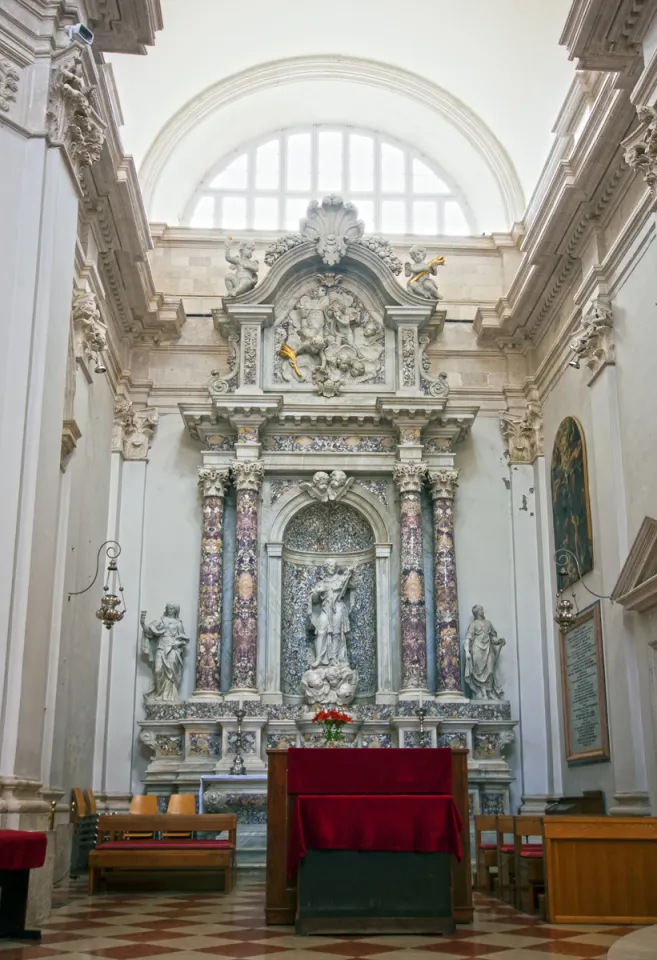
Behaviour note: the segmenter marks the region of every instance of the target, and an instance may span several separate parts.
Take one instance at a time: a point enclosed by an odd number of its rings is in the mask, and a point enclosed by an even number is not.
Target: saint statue
[[[475,605],[472,609],[473,619],[467,631],[465,639],[465,679],[472,693],[472,699],[479,700],[504,699],[504,692],[498,683],[497,674],[498,659],[502,648],[506,642],[504,638],[499,638],[491,622],[485,618],[484,608],[480,605]]]
[[[145,699],[152,701],[179,702],[179,687],[182,681],[184,653],[189,641],[182,622],[179,618],[180,606],[176,604],[167,604],[163,615],[150,623],[145,623],[146,613],[141,613],[142,634],[141,651],[147,658],[152,667],[154,680],[152,689],[146,694]]]

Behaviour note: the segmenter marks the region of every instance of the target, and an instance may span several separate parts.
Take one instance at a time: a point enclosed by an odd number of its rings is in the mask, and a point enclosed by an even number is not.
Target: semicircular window
[[[306,128],[284,130],[259,139],[231,154],[214,167],[197,188],[186,209],[182,222],[193,227],[228,230],[295,231],[311,200],[335,193],[354,203],[368,233],[423,236],[476,234],[477,230],[472,212],[461,190],[435,163],[410,146],[381,135],[374,131],[344,126],[314,125]]]

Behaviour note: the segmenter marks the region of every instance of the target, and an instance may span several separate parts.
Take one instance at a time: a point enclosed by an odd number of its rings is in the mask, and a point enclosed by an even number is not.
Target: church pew
[[[478,815],[474,817],[475,839],[476,873],[476,881],[477,889],[481,892],[492,893],[493,878],[491,872],[491,868],[498,868],[497,851],[497,844],[483,842],[482,833],[497,833],[497,815]]]
[[[543,835],[544,818],[540,816],[522,815],[514,817],[515,906],[526,914],[533,914],[538,906],[538,891],[543,890],[545,885]],[[540,838],[540,843],[531,843],[529,838]]]

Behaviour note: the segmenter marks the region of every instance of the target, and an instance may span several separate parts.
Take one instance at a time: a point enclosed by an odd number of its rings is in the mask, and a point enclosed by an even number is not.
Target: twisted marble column
[[[199,471],[199,485],[202,490],[202,502],[203,520],[198,612],[198,636],[196,654],[196,683],[195,696],[218,696],[220,687],[220,669],[223,585],[223,529],[225,488],[229,478],[229,470],[203,466]]]
[[[426,622],[422,520],[420,494],[422,481],[427,466],[419,462],[405,462],[395,464],[393,472],[400,494],[401,579],[400,588],[401,656],[402,691],[427,691]]]
[[[258,550],[258,516],[259,494],[264,474],[264,464],[258,460],[235,460],[232,464],[232,472],[237,492],[236,519],[236,541],[232,636],[232,675],[231,692],[256,692],[258,608],[257,584]]]
[[[433,500],[435,624],[437,677],[437,694],[444,696],[462,696],[461,659],[456,562],[455,558],[453,502],[458,482],[458,471],[449,469],[430,472],[428,476]]]

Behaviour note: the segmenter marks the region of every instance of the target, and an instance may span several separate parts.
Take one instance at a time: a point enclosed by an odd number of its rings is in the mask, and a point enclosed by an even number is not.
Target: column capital
[[[428,472],[427,476],[430,486],[432,499],[454,499],[458,485],[458,481],[459,471],[455,469],[443,469]]]
[[[198,472],[198,483],[202,490],[203,497],[207,497],[214,496],[223,497],[225,493],[225,489],[229,481],[229,470],[212,467],[199,467]]]
[[[420,461],[412,461],[410,462],[400,462],[395,464],[393,468],[393,477],[401,493],[420,492],[423,478],[427,470],[427,465]]]
[[[114,417],[112,437],[112,451],[121,453],[124,460],[148,460],[149,451],[158,425],[159,417],[157,409],[152,407],[135,408],[130,400],[120,393],[115,400]]]
[[[571,365],[579,369],[580,361],[584,361],[591,372],[588,384],[590,386],[604,367],[615,363],[615,353],[613,329],[613,313],[611,305],[606,298],[599,297],[593,299],[581,319],[580,323],[570,344],[570,348],[573,354]]]
[[[264,478],[265,467],[263,462],[259,460],[234,460],[231,464],[231,469],[236,488],[238,490],[248,490],[259,491]]]
[[[533,463],[538,457],[543,455],[543,421],[540,406],[536,403],[530,402],[527,409],[522,416],[505,412],[500,415],[500,425],[502,434],[507,445],[510,463]]]

